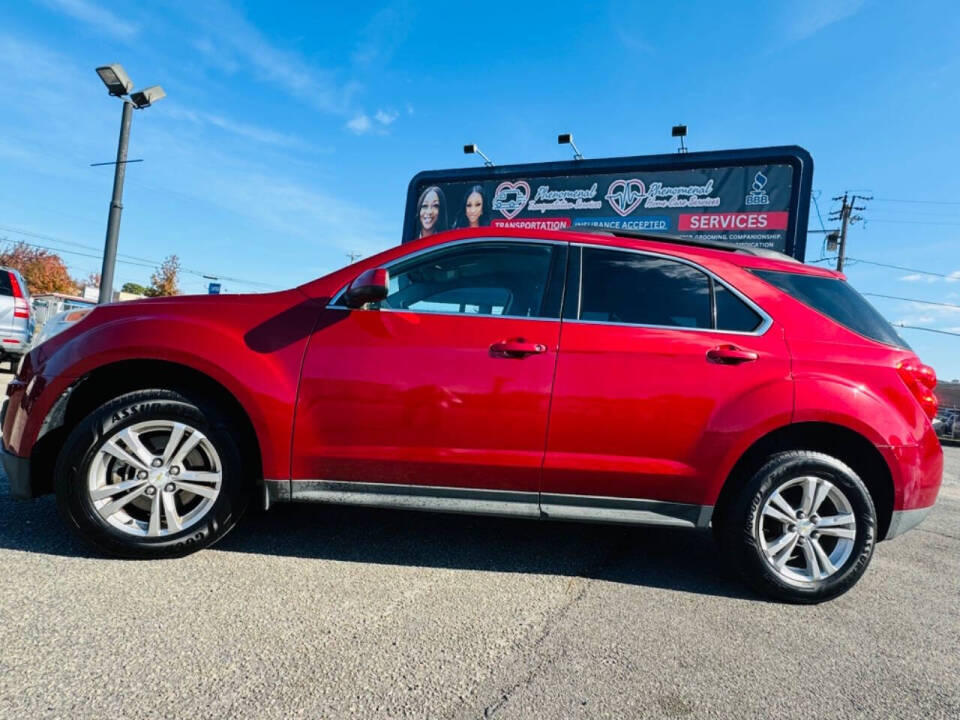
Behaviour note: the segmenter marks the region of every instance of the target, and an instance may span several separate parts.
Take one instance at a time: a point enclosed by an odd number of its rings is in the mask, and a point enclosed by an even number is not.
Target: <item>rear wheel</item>
[[[74,531],[104,552],[125,557],[171,557],[184,555],[214,543],[231,529],[247,506],[252,486],[229,423],[214,405],[173,391],[156,389],[133,392],[118,397],[94,411],[71,432],[58,459],[55,478],[58,507]]]
[[[869,491],[853,470],[839,460],[826,454],[808,451],[791,451],[775,454],[756,473],[724,512],[716,536],[732,563],[750,585],[763,594],[781,600],[800,603],[815,603],[833,598],[849,590],[863,575],[871,558],[876,539],[876,513]]]

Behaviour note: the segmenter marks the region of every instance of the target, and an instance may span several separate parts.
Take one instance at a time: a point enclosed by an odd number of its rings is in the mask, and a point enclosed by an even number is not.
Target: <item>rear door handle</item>
[[[518,358],[528,355],[545,353],[547,349],[546,345],[526,341],[520,337],[516,339],[506,340],[493,343],[490,347],[490,351],[494,356],[510,358]]]
[[[756,361],[760,355],[756,352],[742,349],[734,345],[722,345],[709,349],[706,354],[707,361],[722,364],[728,364],[733,365]]]

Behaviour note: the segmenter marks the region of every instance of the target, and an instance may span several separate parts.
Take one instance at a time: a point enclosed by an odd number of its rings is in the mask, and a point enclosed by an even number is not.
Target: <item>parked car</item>
[[[936,416],[933,421],[933,426],[937,435],[943,438],[952,439],[960,438],[960,412],[955,410],[947,409]]]
[[[943,455],[932,426],[935,377],[877,312],[836,273],[761,250],[608,232],[541,232],[486,228],[445,233],[397,247],[291,290],[265,295],[173,297],[101,306],[27,354],[3,410],[3,459],[15,496],[30,497],[53,491],[68,526],[101,550],[121,557],[177,557],[214,543],[234,526],[250,502],[311,501],[538,518],[712,528],[723,553],[757,591],[788,601],[816,602],[841,594],[862,577],[878,540],[893,538],[919,523],[933,506],[941,482]]]
[[[41,344],[85,317],[91,311],[92,307],[81,309],[68,309],[55,314],[48,318],[39,331],[34,334],[31,343],[31,347]]]
[[[26,353],[32,336],[34,324],[29,291],[26,283],[18,271],[12,268],[0,267],[0,362],[5,361],[11,363],[11,370],[19,361],[21,356]]]

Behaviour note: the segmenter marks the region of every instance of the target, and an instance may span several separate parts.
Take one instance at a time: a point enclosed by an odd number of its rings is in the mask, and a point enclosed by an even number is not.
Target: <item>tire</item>
[[[234,429],[215,404],[200,398],[192,398],[185,392],[149,388],[123,394],[90,413],[70,432],[58,457],[55,469],[55,490],[59,511],[72,530],[103,553],[126,558],[178,558],[213,544],[230,531],[248,507],[254,481],[238,447]]]
[[[854,471],[840,460],[823,453],[808,451],[789,451],[772,455],[723,510],[715,535],[726,557],[750,586],[764,596],[791,603],[812,604],[835,598],[850,589],[863,575],[871,559],[877,536],[876,512],[868,489]],[[804,507],[813,508],[814,512],[804,512]],[[805,506],[807,496],[814,501]]]

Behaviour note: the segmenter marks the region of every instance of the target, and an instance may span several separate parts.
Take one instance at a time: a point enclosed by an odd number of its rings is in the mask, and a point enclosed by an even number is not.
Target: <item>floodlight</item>
[[[558,144],[570,144],[574,151],[574,160],[582,160],[583,156],[574,142],[573,137],[571,133],[560,133],[557,138]]]
[[[97,73],[108,90],[109,94],[120,97],[127,94],[132,90],[134,83],[120,64],[110,64],[112,65],[102,66],[95,69]]]
[[[465,144],[463,147],[464,154],[479,154],[483,158],[485,167],[493,167],[494,163],[488,158],[476,144]]]
[[[130,98],[134,105],[139,109],[143,109],[166,96],[165,92],[161,86],[155,85],[130,94]]]

